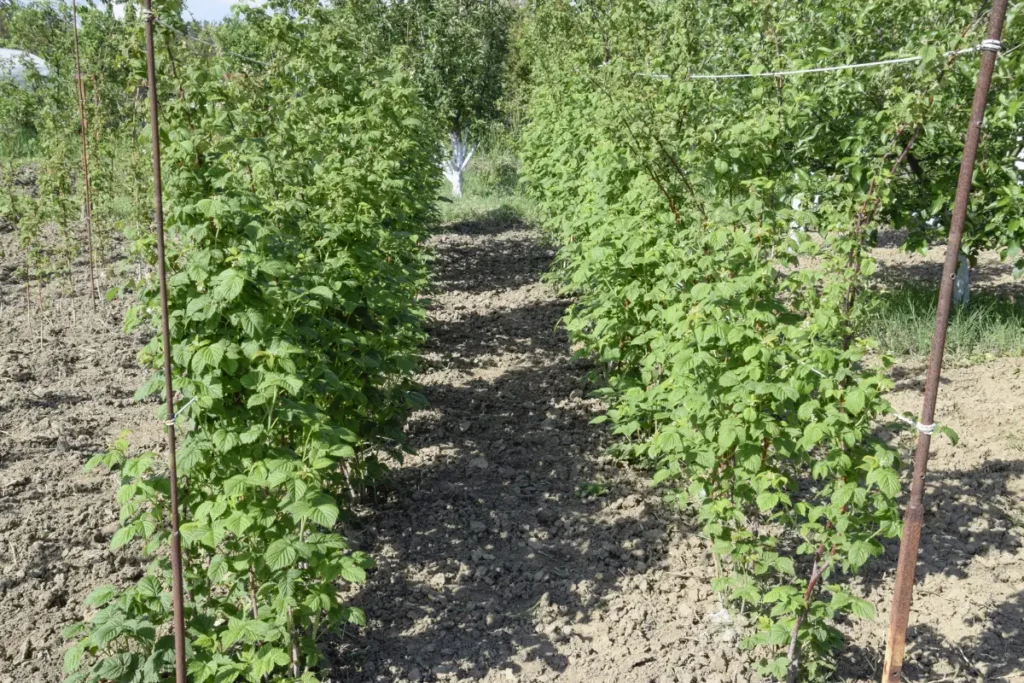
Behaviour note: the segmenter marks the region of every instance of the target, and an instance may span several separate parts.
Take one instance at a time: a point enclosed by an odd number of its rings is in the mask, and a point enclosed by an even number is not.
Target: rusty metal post
[[[171,515],[171,547],[173,626],[175,649],[175,683],[187,683],[186,674],[185,639],[182,558],[179,526],[173,391],[164,236],[164,223],[162,203],[162,185],[158,112],[158,93],[156,85],[154,34],[154,15],[152,9],[152,0],[144,0],[145,34],[148,94],[151,124],[153,174],[154,182],[154,203],[157,244],[157,261],[160,295],[164,374],[167,419],[166,423],[169,454],[169,472]]]
[[[936,322],[932,342],[920,424],[933,425],[955,276],[983,119],[1007,7],[1007,0],[994,0],[988,23],[986,38],[981,47],[981,61],[964,148],[956,192],[940,289]],[[930,446],[930,429],[919,429],[909,503],[906,510],[887,640],[882,683],[900,683],[905,652],[905,643],[924,516],[923,499],[925,477]]]
[[[95,278],[95,263],[92,233],[92,192],[89,168],[88,127],[85,103],[85,89],[81,67],[79,46],[77,4],[76,0],[72,0],[74,45],[76,76],[76,86],[80,115],[80,135],[82,151],[82,164],[84,188],[83,199],[86,218],[87,240],[89,257],[90,294],[94,311],[96,307],[98,296]]]

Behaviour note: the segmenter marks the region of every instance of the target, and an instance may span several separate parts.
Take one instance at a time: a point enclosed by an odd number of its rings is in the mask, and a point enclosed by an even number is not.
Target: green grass
[[[956,360],[969,360],[997,356],[1024,356],[1024,299],[976,291],[971,294],[969,305],[953,310],[947,335],[946,356]],[[865,333],[879,342],[884,353],[896,356],[928,356],[934,327],[937,304],[937,286],[909,285],[881,292],[877,306],[866,322]]]
[[[440,203],[441,223],[446,224],[478,219],[483,216],[499,216],[506,215],[511,219],[536,224],[539,217],[535,203],[519,192],[518,179],[519,161],[509,153],[478,151],[471,160],[465,172],[463,184],[463,198],[452,199],[446,182],[444,198]]]
[[[36,160],[39,154],[38,136],[26,131],[20,130],[12,134],[0,136],[0,160],[3,160],[3,165],[5,169],[12,165],[16,168]]]

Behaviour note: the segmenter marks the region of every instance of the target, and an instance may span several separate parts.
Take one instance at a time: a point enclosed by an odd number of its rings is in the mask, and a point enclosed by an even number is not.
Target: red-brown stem
[[[805,605],[792,629],[790,645],[788,651],[789,666],[787,670],[787,683],[795,683],[799,672],[800,656],[798,637],[801,625],[805,621],[810,608],[812,596],[823,573],[828,567],[836,551],[836,545],[833,544],[827,561],[822,564],[821,559],[824,549],[824,545],[818,545],[812,571],[804,597]]]
[[[80,57],[78,34],[77,1],[72,0],[73,18],[73,28],[77,94],[80,114],[80,137],[82,152],[82,164],[84,187],[84,207],[86,219],[87,243],[89,254],[89,267],[90,295],[94,311],[97,304],[98,296],[95,278],[95,264],[92,233],[92,197],[89,167],[88,128],[85,99],[85,87],[82,75]]]
[[[162,182],[160,150],[158,92],[156,78],[154,35],[154,15],[152,9],[152,0],[144,0],[145,32],[148,94],[149,101],[154,185],[154,210],[157,244],[157,264],[160,293],[161,321],[164,378],[167,420],[167,439],[169,455],[169,468],[171,531],[172,598],[175,651],[175,683],[187,683],[182,558],[179,522],[173,387],[170,342],[170,337],[162,197]]]
[[[920,423],[933,424],[941,373],[948,322],[951,310],[953,285],[972,183],[972,179],[988,95],[997,55],[995,50],[984,50],[982,55],[959,174],[941,282]],[[924,484],[930,446],[930,434],[920,431],[915,452],[909,504],[906,511],[888,632],[882,683],[899,683],[901,679],[906,637],[924,516],[923,500]],[[986,35],[987,40],[1000,41],[1008,0],[994,0]]]

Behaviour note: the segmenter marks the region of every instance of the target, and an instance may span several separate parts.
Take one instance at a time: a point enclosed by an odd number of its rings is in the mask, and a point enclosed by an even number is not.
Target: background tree
[[[453,196],[461,198],[463,173],[478,146],[483,129],[501,116],[499,103],[503,95],[505,64],[509,51],[509,30],[516,12],[509,0],[409,0],[393,5],[384,20],[394,43],[407,46],[426,102],[432,107],[447,129],[451,152],[442,164],[445,176],[451,186]]]

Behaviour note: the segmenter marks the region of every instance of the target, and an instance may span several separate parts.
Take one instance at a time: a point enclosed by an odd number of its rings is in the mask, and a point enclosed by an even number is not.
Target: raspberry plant
[[[671,500],[694,512],[722,568],[714,586],[757,620],[747,645],[758,649],[762,674],[788,680],[825,678],[841,636],[833,624],[847,613],[872,619],[875,608],[849,591],[848,580],[883,551],[882,540],[899,535],[900,454],[876,434],[889,418],[887,364],[863,332],[863,315],[873,307],[871,250],[878,228],[905,213],[904,197],[922,191],[909,161],[917,144],[966,121],[976,63],[971,57],[948,58],[941,53],[976,44],[981,34],[973,9],[957,2],[902,4],[829,2],[827,8],[804,3],[738,4],[615,2],[562,3],[555,0],[534,7],[521,53],[533,55],[530,123],[522,141],[525,180],[548,214],[547,226],[562,245],[555,276],[576,299],[565,321],[576,342],[607,366],[607,420],[621,440],[616,449],[623,458],[652,470]],[[756,72],[855,62],[919,52],[923,59],[912,66],[790,78],[691,80],[689,74]]]
[[[400,456],[401,424],[407,410],[421,400],[411,384],[424,315],[417,298],[425,280],[425,256],[419,243],[432,220],[438,184],[436,132],[429,127],[418,94],[398,64],[365,60],[358,48],[357,27],[317,2],[280,0],[247,11],[240,28],[253,55],[268,67],[229,59],[179,59],[173,74],[166,60],[162,62],[165,182],[171,324],[176,392],[192,404],[178,420],[188,431],[178,455],[190,681],[315,681],[320,636],[342,623],[364,623],[362,611],[344,604],[344,584],[362,582],[373,560],[350,546],[336,528],[359,489],[383,467],[379,453]],[[120,471],[121,530],[113,537],[115,549],[138,541],[152,558],[143,580],[127,590],[101,587],[87,600],[100,611],[67,634],[79,639],[65,659],[70,681],[163,681],[173,665],[169,589],[167,482],[162,459],[150,452],[132,456],[123,442],[90,462]],[[146,282],[127,326],[157,326],[156,283]],[[141,354],[145,364],[158,367],[161,340],[157,335]],[[158,372],[137,394],[140,398],[168,390]]]

